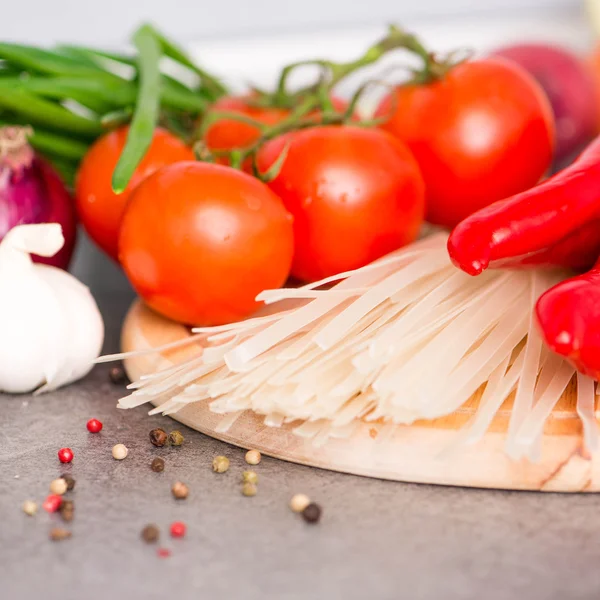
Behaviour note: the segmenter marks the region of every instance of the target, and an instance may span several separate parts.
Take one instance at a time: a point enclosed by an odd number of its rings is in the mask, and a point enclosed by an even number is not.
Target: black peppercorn
[[[156,472],[160,472],[164,471],[165,464],[163,459],[158,457],[157,457],[152,460],[151,467],[152,471]]]
[[[128,382],[128,378],[125,371],[123,367],[119,365],[120,366],[115,366],[110,369],[109,374],[109,378],[112,383],[116,385],[122,385]]]
[[[147,543],[155,543],[159,538],[159,530],[157,526],[153,524],[149,524],[142,529],[141,535],[142,539]]]
[[[65,522],[69,522],[73,520],[74,516],[74,502],[70,500],[63,500],[59,509],[60,516]]]
[[[302,512],[302,516],[307,523],[316,523],[320,520],[322,512],[321,507],[315,503],[311,503],[306,506]]]
[[[151,430],[149,434],[150,440],[153,445],[157,447],[163,447],[168,441],[168,435],[163,429],[159,428],[154,428],[156,429]]]
[[[65,473],[60,476],[66,483],[67,485],[67,491],[71,491],[74,489],[76,482],[74,478],[70,475],[66,473]]]

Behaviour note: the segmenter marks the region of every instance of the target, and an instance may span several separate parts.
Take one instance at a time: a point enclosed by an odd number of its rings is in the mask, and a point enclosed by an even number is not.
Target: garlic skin
[[[19,225],[8,232],[0,246],[0,392],[17,393],[31,392],[42,393],[76,381],[88,373],[101,350],[104,337],[104,325],[97,306],[87,287],[71,275],[57,268],[33,263],[29,252],[44,256],[53,256],[64,244],[60,224]]]

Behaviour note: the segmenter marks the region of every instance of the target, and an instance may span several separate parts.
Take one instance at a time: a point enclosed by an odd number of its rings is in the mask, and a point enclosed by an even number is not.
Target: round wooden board
[[[542,458],[540,462],[514,461],[507,457],[503,448],[511,401],[505,403],[482,440],[457,452],[443,455],[443,451],[457,439],[461,428],[473,415],[479,400],[477,394],[458,411],[442,419],[419,422],[410,426],[381,427],[372,423],[362,422],[355,433],[348,439],[331,439],[319,447],[293,433],[291,425],[273,428],[264,425],[263,418],[247,410],[226,432],[218,430],[223,416],[212,413],[205,402],[194,403],[171,416],[191,428],[215,438],[243,448],[256,448],[266,455],[301,464],[359,475],[400,481],[501,489],[576,492],[600,491],[600,459],[588,455],[583,447],[580,422],[576,410],[574,390],[570,385],[548,419],[542,442]],[[124,352],[147,349],[178,340],[190,335],[188,328],[162,318],[136,300],[127,315],[122,332],[122,348]],[[145,355],[127,359],[124,366],[133,381],[143,374],[162,369],[189,358],[201,350],[199,346],[191,344],[182,349]]]

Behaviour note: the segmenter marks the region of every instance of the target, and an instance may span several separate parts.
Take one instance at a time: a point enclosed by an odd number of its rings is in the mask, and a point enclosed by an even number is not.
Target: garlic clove
[[[82,378],[90,371],[101,350],[104,338],[104,324],[97,306],[88,288],[68,273],[57,268],[44,265],[35,265],[34,269],[39,277],[50,285],[56,295],[62,311],[65,316],[65,330],[67,334],[67,344],[62,353],[62,360],[56,373],[47,380],[46,384],[39,389],[37,393],[47,392]]]

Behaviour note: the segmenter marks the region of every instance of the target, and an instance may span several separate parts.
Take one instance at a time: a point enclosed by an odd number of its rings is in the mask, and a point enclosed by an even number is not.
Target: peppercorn
[[[74,502],[70,500],[63,500],[63,501],[59,509],[59,513],[61,517],[65,522],[69,522],[73,520],[74,516]]]
[[[71,537],[71,532],[63,528],[55,527],[50,530],[49,536],[52,541],[61,541],[67,539]]]
[[[173,446],[180,446],[182,445],[184,441],[184,437],[179,430],[173,430],[169,435],[169,443]]]
[[[242,487],[242,494],[245,496],[251,497],[256,495],[257,493],[257,487],[255,484],[251,483],[244,483]]]
[[[170,527],[170,532],[172,537],[177,538],[184,537],[186,532],[186,525],[182,522],[173,522]]]
[[[68,488],[67,482],[63,478],[54,479],[50,484],[49,488],[51,493],[54,494],[61,495],[61,496],[67,492]]]
[[[229,468],[230,462],[228,458],[224,456],[221,455],[214,457],[212,465],[213,471],[218,473],[222,473],[226,472]]]
[[[163,558],[169,557],[171,555],[171,551],[167,548],[164,548],[162,547],[157,549],[157,553],[158,557]]]
[[[145,526],[142,530],[141,535],[142,539],[147,543],[154,543],[158,541],[160,533],[158,528],[155,524],[150,524]]]
[[[88,421],[86,426],[87,426],[88,431],[92,433],[97,433],[101,431],[103,427],[103,426],[102,422],[97,419],[93,418]]]
[[[119,365],[120,366],[115,366],[110,369],[109,374],[109,378],[112,383],[116,385],[122,385],[128,382],[128,378],[125,371],[123,367]]]
[[[126,446],[123,444],[116,444],[112,449],[112,455],[114,459],[118,460],[122,460],[126,458],[128,454],[128,450]]]
[[[61,475],[61,479],[64,479],[67,485],[67,491],[71,491],[74,489],[76,482],[74,478],[69,474],[68,473],[64,473]]]
[[[178,481],[178,482],[174,483],[172,487],[172,492],[173,496],[177,499],[187,499],[189,492],[187,485],[183,483]]]
[[[168,435],[163,429],[159,428],[155,428],[150,431],[149,435],[151,443],[156,447],[163,447],[168,441]]]
[[[156,472],[160,472],[164,471],[165,464],[163,459],[159,457],[157,457],[152,460],[151,467],[152,471]]]
[[[320,505],[312,502],[306,506],[302,512],[302,516],[306,522],[311,524],[316,523],[320,520],[322,512]]]
[[[260,463],[261,459],[261,455],[259,451],[257,450],[250,450],[246,453],[245,458],[246,462],[251,465],[257,465]]]
[[[250,471],[244,471],[242,474],[242,479],[243,483],[247,483],[256,484],[258,483],[258,476],[255,471],[248,470]]]
[[[38,509],[38,506],[36,502],[29,500],[27,500],[23,503],[22,508],[23,512],[29,516],[31,516],[35,515]]]
[[[56,512],[60,507],[62,503],[62,498],[60,495],[52,494],[47,496],[47,497],[43,503],[43,508],[48,512]]]
[[[290,501],[290,507],[293,512],[299,513],[303,512],[306,507],[311,503],[310,499],[307,495],[303,494],[295,494]]]
[[[61,463],[70,463],[73,459],[74,455],[71,449],[69,448],[61,448],[58,452],[58,457]]]

